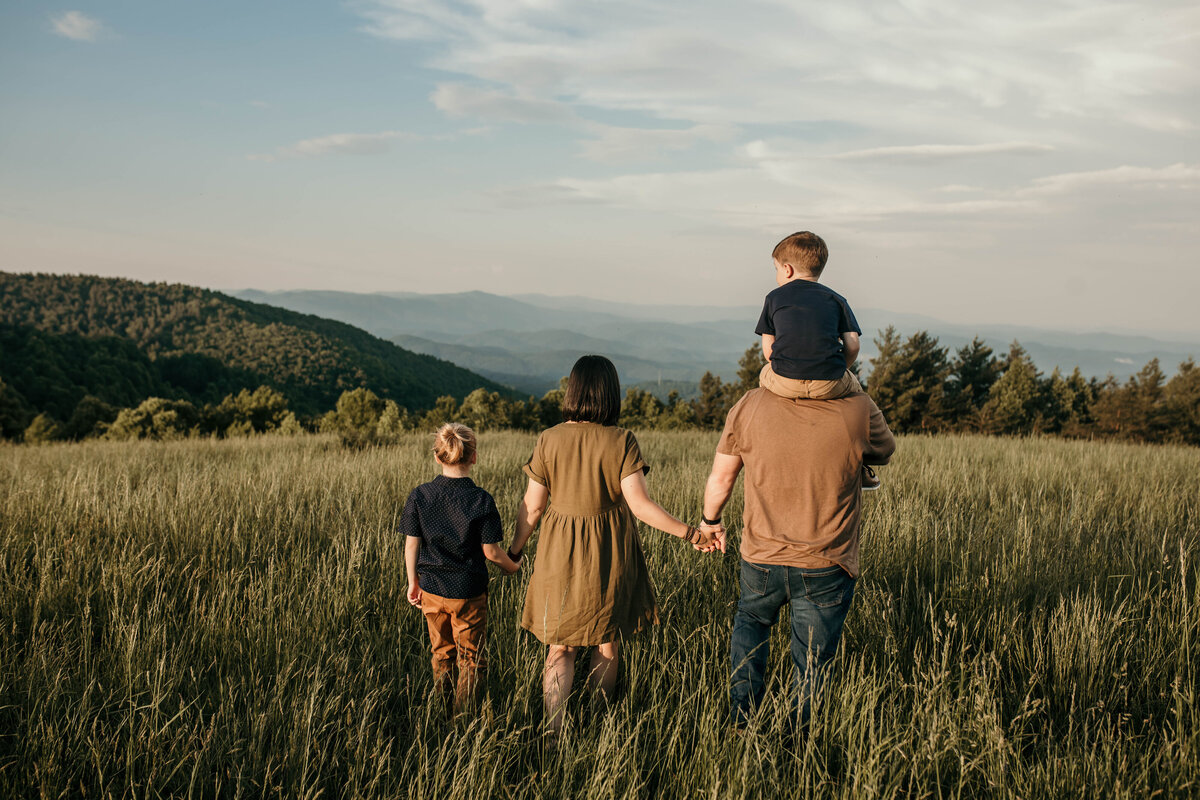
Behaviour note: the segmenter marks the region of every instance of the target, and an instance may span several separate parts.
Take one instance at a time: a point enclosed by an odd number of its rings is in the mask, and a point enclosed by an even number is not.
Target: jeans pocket
[[[821,608],[831,608],[842,604],[845,598],[846,592],[853,579],[840,568],[813,574],[805,574],[803,578],[807,600],[815,606]]]
[[[743,560],[741,568],[741,580],[743,593],[748,592],[761,596],[766,593],[770,573],[768,569]]]

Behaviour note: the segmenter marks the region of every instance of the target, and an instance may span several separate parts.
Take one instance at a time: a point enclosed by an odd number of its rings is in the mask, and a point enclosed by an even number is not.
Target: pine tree
[[[1043,400],[1039,373],[1026,351],[1014,340],[1002,374],[991,387],[988,400],[981,411],[986,430],[993,433],[1013,435],[1032,433],[1040,423]]]
[[[972,342],[958,349],[952,361],[946,387],[947,405],[949,420],[960,427],[976,427],[978,412],[987,402],[991,388],[1002,371],[1001,365],[994,355],[992,349],[976,336]]]

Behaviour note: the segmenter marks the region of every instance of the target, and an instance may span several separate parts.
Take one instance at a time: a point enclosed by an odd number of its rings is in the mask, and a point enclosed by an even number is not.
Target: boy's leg
[[[794,666],[794,685],[800,725],[806,724],[810,715],[812,697],[820,691],[829,661],[835,656],[854,591],[855,580],[839,566],[819,569],[789,568],[791,598],[791,647]]]
[[[467,600],[453,601],[456,605],[451,618],[459,674],[455,696],[455,711],[462,710],[476,695],[486,667],[485,643],[486,639],[487,592]]]
[[[850,394],[862,392],[862,387],[854,373],[847,369],[839,379],[830,381],[811,381],[809,398],[814,399],[834,399],[846,396]]]
[[[456,601],[431,594],[427,591],[422,593],[421,608],[426,620],[431,640],[432,656],[431,663],[436,690],[448,701],[453,692],[456,655],[451,609],[450,605]]]
[[[756,564],[742,560],[740,582],[741,591],[733,626],[730,649],[731,669],[730,700],[732,723],[735,727],[745,727],[755,708],[761,703],[765,689],[765,676],[769,653],[769,638],[771,629],[778,619],[779,610],[788,598],[786,587],[786,567]]]
[[[761,369],[759,377],[760,386],[777,395],[789,399],[806,398],[810,397],[810,385],[812,381],[787,378],[779,375],[773,370],[769,362]]]

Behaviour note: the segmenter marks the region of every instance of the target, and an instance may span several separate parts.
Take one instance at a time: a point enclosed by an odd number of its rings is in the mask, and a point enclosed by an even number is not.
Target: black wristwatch
[[[510,547],[507,551],[508,557],[515,562],[520,560],[522,556],[522,552],[514,553]]]
[[[721,524],[721,520],[720,516],[715,520],[710,520],[702,514],[701,519],[703,524],[710,526],[715,526]]]

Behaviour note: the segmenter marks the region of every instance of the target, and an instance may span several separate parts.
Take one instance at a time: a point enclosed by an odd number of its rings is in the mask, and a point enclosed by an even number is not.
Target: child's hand
[[[407,598],[411,605],[417,608],[421,608],[422,592],[418,584],[409,584],[407,588]]]

